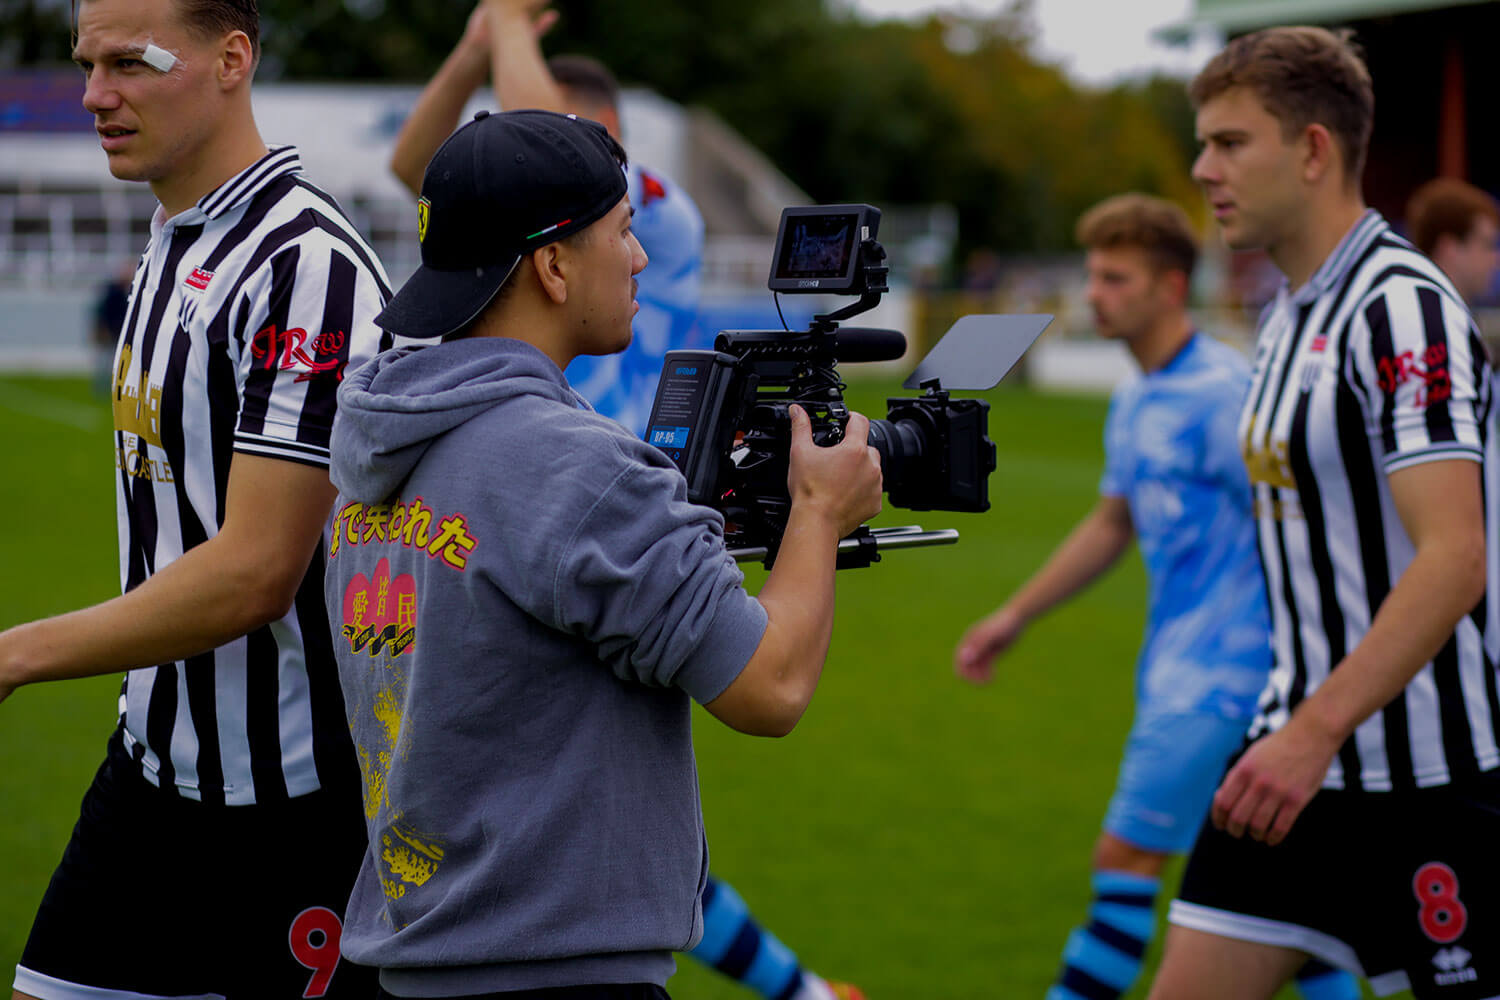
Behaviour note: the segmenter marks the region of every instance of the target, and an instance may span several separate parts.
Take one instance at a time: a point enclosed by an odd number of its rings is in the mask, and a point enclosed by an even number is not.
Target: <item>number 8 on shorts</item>
[[[1453,870],[1447,865],[1440,862],[1431,862],[1424,865],[1417,871],[1413,881],[1413,891],[1420,904],[1418,918],[1424,934],[1433,941],[1442,944],[1452,943],[1462,936],[1467,922],[1467,911],[1458,898],[1458,880]]]

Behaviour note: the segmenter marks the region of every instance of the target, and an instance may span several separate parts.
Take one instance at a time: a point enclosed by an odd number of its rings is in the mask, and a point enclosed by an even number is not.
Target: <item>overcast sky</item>
[[[1039,31],[1039,54],[1064,65],[1074,78],[1091,83],[1105,83],[1129,75],[1160,69],[1186,75],[1196,71],[1219,46],[1214,38],[1200,39],[1194,46],[1181,48],[1165,45],[1150,38],[1152,30],[1184,18],[1192,8],[1191,0],[1033,0],[1034,15]],[[919,16],[938,9],[968,8],[971,12],[988,13],[1005,8],[1004,0],[845,0],[855,8],[875,16],[894,17]]]

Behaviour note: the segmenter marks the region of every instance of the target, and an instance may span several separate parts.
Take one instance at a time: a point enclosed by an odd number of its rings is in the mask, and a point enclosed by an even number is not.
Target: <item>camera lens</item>
[[[926,439],[923,430],[916,421],[908,419],[890,420],[874,419],[869,422],[868,442],[880,453],[882,474],[886,492],[897,487],[920,466],[921,459],[926,449]]]

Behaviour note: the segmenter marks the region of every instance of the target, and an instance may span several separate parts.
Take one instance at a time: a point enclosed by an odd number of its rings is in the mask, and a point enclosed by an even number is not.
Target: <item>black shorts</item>
[[[1456,785],[1400,793],[1319,792],[1298,819],[1286,840],[1272,848],[1246,837],[1237,839],[1206,823],[1192,852],[1170,922],[1225,937],[1297,949],[1365,976],[1381,997],[1408,988],[1419,998],[1475,1000],[1500,996],[1500,771]]]
[[[87,995],[105,1000],[117,995],[216,997],[268,1000],[323,997],[373,1000],[377,987],[375,971],[339,959],[342,915],[363,855],[366,837],[357,784],[338,795],[325,790],[274,805],[205,806],[149,784],[121,749],[119,732],[83,801],[80,818],[44,896],[17,971],[16,989],[49,1000],[70,1000],[83,994],[71,985],[91,988]]]

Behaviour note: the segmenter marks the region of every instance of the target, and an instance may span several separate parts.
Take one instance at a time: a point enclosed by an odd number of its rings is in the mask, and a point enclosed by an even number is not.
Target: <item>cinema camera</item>
[[[898,360],[906,350],[905,336],[894,330],[840,327],[839,322],[875,307],[887,289],[886,252],[876,240],[880,210],[868,205],[833,205],[783,210],[768,285],[773,292],[859,295],[859,301],[829,314],[816,316],[805,331],[720,331],[713,349],[668,352],[648,425],[648,441],[665,452],[686,475],[689,500],[723,512],[727,545],[736,558],[774,561],[791,507],[787,481],[790,444],[790,405],[799,404],[810,414],[814,441],[825,446],[840,441],[849,416],[836,363]],[[880,454],[885,489],[891,505],[916,510],[983,512],[989,508],[988,476],[995,468],[995,447],[987,435],[988,402],[950,397],[950,390],[990,389],[1000,381],[1051,320],[1050,316],[967,316],[958,322],[904,383],[924,391],[920,397],[889,398],[887,418],[870,420],[869,442]],[[871,529],[866,524],[840,543],[839,568],[866,566],[880,558],[880,549],[952,543],[958,532],[914,527]]]

